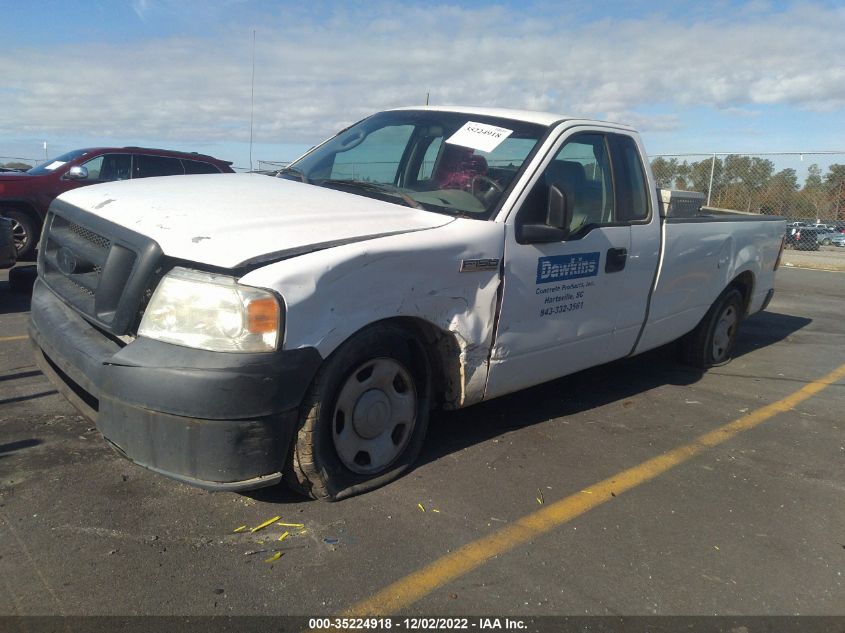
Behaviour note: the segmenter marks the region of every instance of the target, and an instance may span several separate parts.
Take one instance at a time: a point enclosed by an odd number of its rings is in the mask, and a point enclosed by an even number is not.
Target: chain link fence
[[[796,221],[819,222],[845,225],[845,153],[827,152],[784,152],[760,154],[667,154],[650,156],[651,164],[658,187],[704,192],[708,206],[777,215]]]
[[[290,161],[280,161],[258,160],[258,167],[257,171],[262,172],[274,172],[279,170],[287,166]]]

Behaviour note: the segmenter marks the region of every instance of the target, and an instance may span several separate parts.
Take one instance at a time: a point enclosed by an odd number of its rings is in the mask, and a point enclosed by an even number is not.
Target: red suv
[[[134,147],[81,149],[69,152],[22,173],[8,172],[0,173],[0,214],[13,220],[14,239],[19,259],[31,257],[40,236],[40,230],[50,203],[61,193],[80,186],[123,179],[189,174],[232,173],[231,163],[201,154]]]

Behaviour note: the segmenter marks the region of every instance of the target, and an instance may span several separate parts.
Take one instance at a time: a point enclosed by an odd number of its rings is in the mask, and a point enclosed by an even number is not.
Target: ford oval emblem
[[[77,259],[73,252],[69,248],[62,246],[57,253],[57,263],[58,267],[64,274],[69,275],[73,274],[77,268]]]

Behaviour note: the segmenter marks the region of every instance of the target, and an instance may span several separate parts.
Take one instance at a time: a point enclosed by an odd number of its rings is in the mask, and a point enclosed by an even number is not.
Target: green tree
[[[791,214],[795,217],[806,218],[820,218],[824,215],[827,215],[828,203],[828,199],[827,190],[823,182],[821,170],[817,164],[811,164],[808,169],[808,173],[798,198],[795,213]]]
[[[11,162],[0,164],[0,167],[5,167],[14,169],[27,170],[33,167],[32,165],[25,163],[17,161],[11,161]]]
[[[677,173],[678,162],[676,158],[671,158],[669,161],[662,157],[658,157],[651,161],[651,166],[657,186],[663,188],[671,188]]]
[[[845,165],[841,164],[831,164],[824,179],[824,184],[827,190],[827,196],[830,203],[830,210],[829,217],[822,219],[835,220],[841,220],[845,219]]]
[[[789,217],[795,213],[798,206],[798,192],[800,187],[795,169],[787,168],[776,173],[765,183],[761,195],[760,208],[762,212]]]

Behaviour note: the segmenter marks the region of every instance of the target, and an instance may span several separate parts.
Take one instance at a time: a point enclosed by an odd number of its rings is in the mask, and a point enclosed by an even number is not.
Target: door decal
[[[583,310],[586,289],[594,285],[595,281],[578,281],[570,283],[559,283],[551,286],[543,285],[552,283],[597,276],[599,270],[600,252],[542,257],[538,259],[535,294],[542,300],[539,309],[540,318]]]
[[[536,281],[537,285],[573,279],[594,276],[598,275],[600,256],[600,252],[542,257],[538,259]]]

